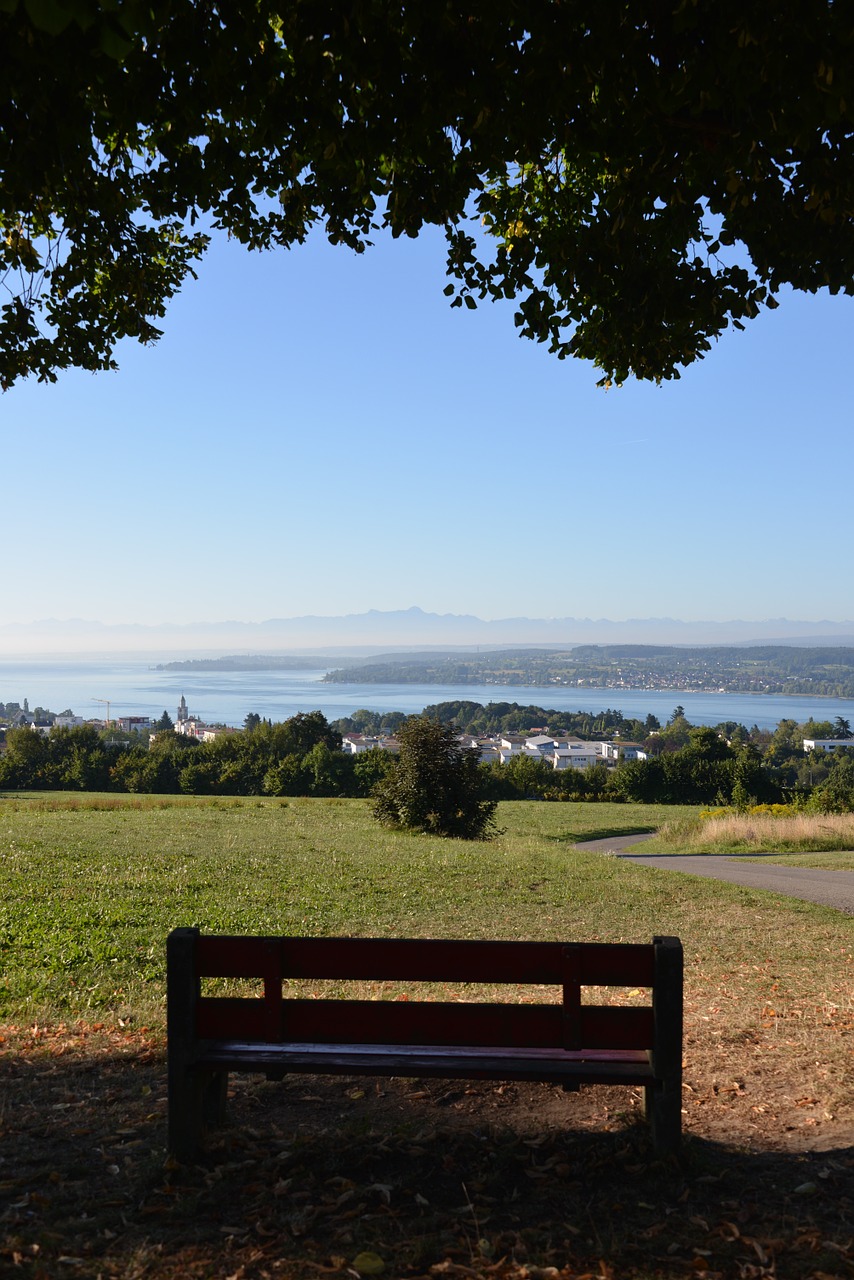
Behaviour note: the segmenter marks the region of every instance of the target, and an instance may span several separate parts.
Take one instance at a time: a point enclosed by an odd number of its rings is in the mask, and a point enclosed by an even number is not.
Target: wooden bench
[[[665,1154],[677,1150],[681,1133],[682,947],[678,937],[656,937],[651,944],[585,944],[553,942],[205,936],[195,929],[179,928],[168,939],[168,1015],[169,1148],[176,1157],[186,1160],[196,1149],[205,1126],[223,1121],[228,1071],[265,1073],[270,1079],[298,1073],[554,1082],[570,1090],[586,1084],[641,1086],[656,1150]],[[323,980],[557,985],[563,999],[550,1003],[496,1003],[288,998],[282,984],[299,979]],[[582,1004],[583,986],[652,988],[651,1006]],[[257,979],[263,982],[263,998],[202,995],[201,981],[207,978]]]

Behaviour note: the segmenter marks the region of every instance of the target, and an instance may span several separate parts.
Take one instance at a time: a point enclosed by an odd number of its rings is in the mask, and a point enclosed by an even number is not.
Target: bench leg
[[[651,1124],[654,1149],[661,1155],[675,1154],[679,1149],[681,1138],[682,1090],[683,986],[683,953],[681,943],[677,937],[657,936],[654,940],[655,955],[653,996],[654,1040],[652,1058],[655,1079],[652,1085],[646,1087],[646,1111]]]
[[[200,1141],[203,1127],[203,1099],[204,1085],[202,1079],[170,1060],[168,1090],[168,1146],[170,1154],[178,1160],[187,1161],[193,1157]]]
[[[681,1142],[681,1089],[668,1088],[667,1081],[644,1086],[644,1115],[650,1124],[654,1149],[658,1155],[669,1155],[678,1153]]]
[[[195,951],[199,935],[198,928],[179,928],[172,931],[167,941],[167,1012],[168,1142],[169,1152],[179,1160],[188,1160],[193,1157],[206,1127],[222,1123],[225,1113],[228,1073],[224,1071],[196,1071],[193,1064],[200,1047],[195,1035],[196,1011],[200,993],[200,982],[196,972]]]
[[[170,1073],[168,1107],[168,1142],[170,1153],[179,1160],[186,1161],[194,1156],[205,1130],[223,1123],[225,1116],[228,1072],[178,1071],[174,1069]]]
[[[205,1128],[221,1126],[225,1120],[227,1095],[228,1073],[223,1071],[206,1073],[202,1078],[203,1089],[202,1096],[202,1120]]]

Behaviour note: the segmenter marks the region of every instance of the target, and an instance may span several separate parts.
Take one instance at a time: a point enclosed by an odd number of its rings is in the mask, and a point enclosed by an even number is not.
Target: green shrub
[[[400,753],[386,776],[374,787],[372,812],[383,825],[466,839],[486,839],[497,833],[494,820],[497,802],[485,797],[483,777],[479,768],[477,752],[462,746],[454,729],[425,717],[413,717],[399,730]]]

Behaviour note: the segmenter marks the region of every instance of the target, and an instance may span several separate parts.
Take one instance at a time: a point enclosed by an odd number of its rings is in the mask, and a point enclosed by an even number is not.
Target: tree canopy
[[[0,0],[0,281],[0,386],[30,374],[50,381],[63,368],[110,369],[121,337],[154,340],[169,300],[194,270],[213,227],[254,248],[299,244],[319,224],[331,240],[361,252],[381,229],[414,237],[428,223],[447,232],[450,305],[511,298],[520,334],[546,343],[554,354],[592,359],[607,380],[670,378],[709,350],[713,338],[771,306],[780,287],[854,293],[854,28],[850,5],[831,0],[576,0],[360,1],[270,0]]]

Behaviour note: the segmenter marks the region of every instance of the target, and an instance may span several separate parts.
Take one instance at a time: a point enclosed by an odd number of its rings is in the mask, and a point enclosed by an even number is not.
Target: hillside
[[[691,647],[640,645],[581,645],[569,651],[546,649],[507,649],[486,653],[435,652],[380,654],[364,662],[332,670],[324,679],[331,683],[432,684],[505,684],[660,689],[738,693],[799,694],[848,698],[854,696],[854,647],[804,647],[785,645]]]

